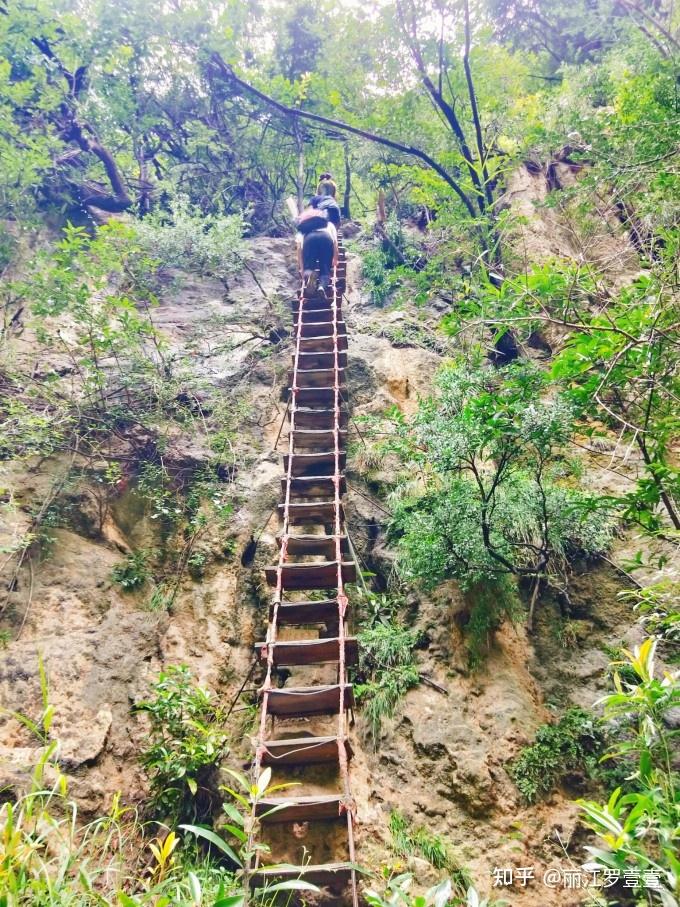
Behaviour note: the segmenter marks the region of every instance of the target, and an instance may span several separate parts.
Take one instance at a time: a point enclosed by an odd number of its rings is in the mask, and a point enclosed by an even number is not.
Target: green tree
[[[541,580],[547,580],[568,597],[565,567],[570,556],[579,553],[594,555],[606,549],[612,536],[612,521],[607,516],[608,504],[564,481],[571,473],[563,452],[573,430],[571,409],[563,398],[545,399],[545,378],[528,364],[514,364],[502,380],[486,369],[463,366],[446,366],[437,377],[437,395],[423,402],[411,424],[401,420],[397,449],[411,471],[419,470],[418,481],[407,483],[396,498],[390,533],[398,540],[402,575],[431,585],[453,576],[468,590],[477,583],[501,583],[504,576],[528,577],[534,581],[529,623]]]

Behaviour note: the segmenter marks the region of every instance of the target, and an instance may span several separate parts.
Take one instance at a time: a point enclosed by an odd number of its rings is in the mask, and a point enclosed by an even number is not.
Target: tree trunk
[[[74,121],[67,135],[68,140],[75,141],[82,150],[93,153],[102,163],[106,172],[113,193],[113,197],[93,195],[83,198],[83,205],[90,204],[108,211],[123,211],[133,206],[133,200],[130,196],[111,152],[99,143],[96,138],[90,138],[85,135],[84,127]]]
[[[349,146],[348,142],[344,142],[344,159],[345,181],[343,203],[343,211],[345,218],[349,220],[351,219],[350,205],[351,181],[351,172],[349,150]]]
[[[298,157],[297,184],[297,200],[299,212],[304,209],[305,162],[304,143],[298,121],[296,119],[294,123]]]

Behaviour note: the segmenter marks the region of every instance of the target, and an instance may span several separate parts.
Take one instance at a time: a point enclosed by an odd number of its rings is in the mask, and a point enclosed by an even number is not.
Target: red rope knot
[[[342,593],[337,596],[340,615],[343,619],[344,618],[348,604],[348,600],[347,596],[343,593]]]
[[[261,660],[266,661],[268,660],[269,648],[268,644],[264,644],[261,648],[260,652],[260,656]]]
[[[256,749],[256,761],[261,762],[263,758],[267,753],[267,748],[263,744],[259,744]]]
[[[344,814],[349,813],[353,816],[357,815],[356,814],[356,804],[355,800],[351,797],[343,797],[339,802],[339,815],[341,816]]]

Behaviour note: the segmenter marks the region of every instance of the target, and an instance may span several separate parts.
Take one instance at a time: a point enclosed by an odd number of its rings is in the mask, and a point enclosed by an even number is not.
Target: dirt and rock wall
[[[123,592],[111,579],[111,570],[127,552],[154,545],[159,531],[132,485],[123,488],[102,519],[87,483],[72,492],[72,519],[52,532],[53,538],[41,559],[34,559],[2,593],[9,639],[0,652],[0,690],[3,706],[31,716],[40,712],[39,656],[46,666],[62,765],[85,816],[105,811],[117,790],[128,803],[142,803],[147,787],[137,759],[145,743],[145,720],[131,708],[147,696],[162,667],[183,663],[225,703],[231,703],[252,665],[252,643],[263,636],[267,595],[260,568],[273,554],[280,467],[275,444],[286,404],[281,401],[290,355],[287,301],[296,288],[293,246],[286,238],[250,240],[250,268],[229,285],[180,273],[171,276],[153,316],[177,360],[187,360],[203,376],[202,408],[225,404],[234,411],[233,512],[228,539],[210,530],[200,542],[207,561],[200,577],[184,576],[170,611],[153,611],[143,592]],[[385,726],[376,753],[358,715],[355,732],[352,788],[358,804],[358,854],[361,863],[374,867],[395,860],[389,849],[388,815],[393,808],[448,839],[459,865],[468,867],[481,891],[492,891],[494,867],[532,867],[538,880],[547,867],[579,864],[577,810],[570,797],[586,788],[581,777],[534,808],[524,806],[504,767],[546,719],[572,704],[590,707],[606,685],[607,647],[635,641],[634,616],[617,598],[623,579],[607,563],[578,566],[573,595],[581,631],[567,642],[554,631],[560,620],[559,604],[548,599],[539,604],[536,633],[531,639],[520,625],[505,625],[492,643],[486,662],[475,672],[468,671],[461,628],[465,602],[454,584],[445,584],[433,596],[413,596],[411,612],[423,636],[421,670],[431,680],[410,692],[394,720]],[[408,414],[427,391],[444,354],[407,341],[395,342],[384,326],[412,317],[436,330],[440,309],[379,311],[362,294],[357,256],[351,252],[346,316],[350,335],[349,382],[354,417],[379,412],[394,404]],[[391,554],[384,538],[385,508],[375,497],[362,465],[360,432],[354,428],[354,455],[349,464],[348,522],[361,554],[383,582],[388,579]],[[64,463],[56,460],[0,464],[4,500],[10,502],[2,542],[8,544],[24,530]],[[552,222],[557,215],[534,216],[533,202],[544,198],[527,170],[508,186],[531,223],[526,239],[534,257],[559,252],[569,226]],[[19,721],[0,717],[0,789],[20,788],[41,749]],[[515,907],[578,904],[584,897],[575,891],[547,891],[537,883],[495,892]],[[209,455],[189,432],[170,438],[169,453],[180,469],[192,470]],[[233,760],[238,764],[248,755],[253,712],[241,704],[232,714]],[[411,865],[422,882],[434,881],[439,873],[415,857]],[[254,536],[262,534],[254,564],[242,564],[242,556]],[[15,339],[17,355],[32,356],[29,331]]]

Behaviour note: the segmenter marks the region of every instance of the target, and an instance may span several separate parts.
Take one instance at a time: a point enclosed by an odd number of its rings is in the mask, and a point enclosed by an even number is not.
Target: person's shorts
[[[306,270],[318,269],[323,273],[330,271],[332,264],[334,249],[334,244],[332,238],[327,230],[319,230],[310,232],[304,236],[302,249],[303,269]]]

